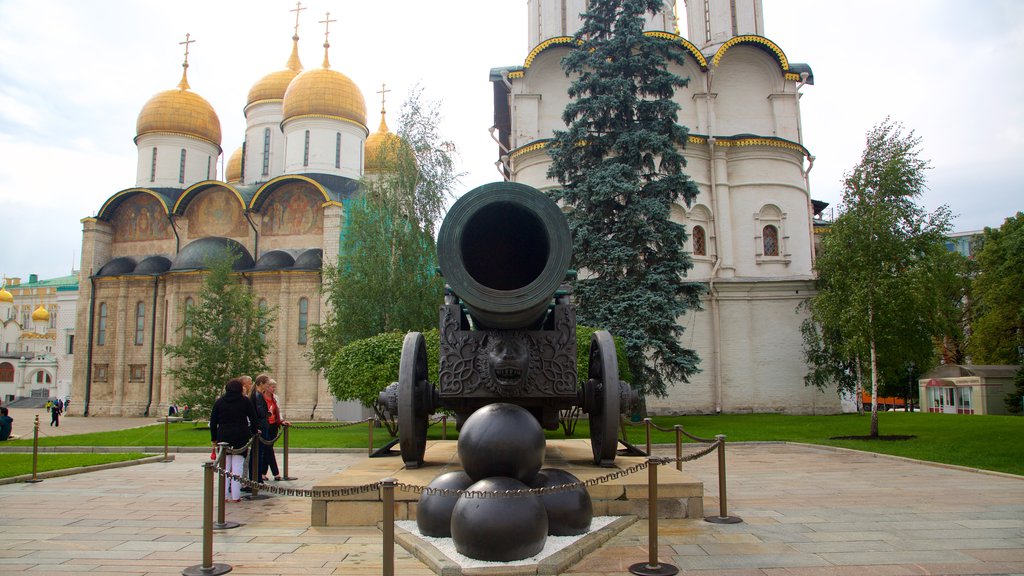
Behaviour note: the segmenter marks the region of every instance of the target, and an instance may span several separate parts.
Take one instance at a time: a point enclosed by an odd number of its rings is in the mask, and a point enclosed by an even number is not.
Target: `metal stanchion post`
[[[396,478],[387,478],[381,481],[383,506],[383,521],[382,526],[384,535],[383,540],[383,576],[394,576],[394,493],[396,482]]]
[[[25,481],[31,483],[38,483],[43,480],[37,478],[38,445],[39,429],[39,416],[36,414],[34,425],[33,445],[32,468],[32,479]]]
[[[742,523],[742,518],[728,515],[726,484],[725,443],[726,435],[716,435],[715,437],[718,442],[718,458],[720,511],[718,516],[711,516],[705,517],[705,521],[713,523],[726,524]]]
[[[682,471],[682,428],[679,424],[674,426],[676,445],[676,467],[678,471]]]
[[[213,485],[214,463],[210,462],[204,464],[204,485],[203,516],[204,520],[203,527],[203,564],[189,567],[182,571],[183,576],[217,576],[230,572],[233,568],[228,564],[213,564],[213,495],[214,489]]]
[[[165,436],[164,441],[164,462],[168,462],[170,461],[168,453],[169,451],[169,421],[170,415],[164,417],[165,421],[164,436]]]
[[[373,452],[373,436],[374,418],[368,418],[368,456],[372,456]]]
[[[223,472],[218,472],[218,495],[219,493],[217,520],[212,527],[217,530],[222,530],[236,528],[242,524],[235,522],[229,522],[225,520],[226,494],[226,479]],[[226,470],[225,465],[229,444],[224,442],[219,442],[217,451],[216,467],[222,471]]]
[[[442,415],[442,440],[447,440],[447,415]]]
[[[646,454],[648,457],[651,456],[652,451],[651,434],[651,427],[652,423],[649,417],[644,419],[644,423],[646,443]]]
[[[251,441],[250,456],[250,479],[253,483],[251,487],[251,492],[248,498],[250,500],[258,500],[267,498],[267,495],[259,493],[260,476],[259,471],[259,454],[261,447],[261,438],[258,431],[253,437]]]
[[[289,476],[288,460],[289,456],[289,431],[290,425],[285,424],[283,432],[284,438],[284,446],[283,450],[284,452],[283,471],[282,480],[286,481],[295,480],[298,478]]]
[[[658,462],[652,458],[647,457],[649,481],[648,489],[649,509],[649,561],[634,564],[629,567],[629,572],[642,576],[669,576],[678,574],[679,570],[676,566],[669,564],[661,564],[658,560],[658,516],[657,503],[658,499],[657,486],[657,472]]]

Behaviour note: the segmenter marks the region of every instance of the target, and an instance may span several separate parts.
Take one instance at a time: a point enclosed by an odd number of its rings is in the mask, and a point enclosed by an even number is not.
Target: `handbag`
[[[216,460],[217,456],[216,452],[216,448],[215,448],[211,450],[211,452],[210,456],[211,460]]]

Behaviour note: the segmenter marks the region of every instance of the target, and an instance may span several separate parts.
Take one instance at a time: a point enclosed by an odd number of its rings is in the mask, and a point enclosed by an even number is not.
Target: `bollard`
[[[284,437],[283,441],[284,445],[283,451],[284,455],[282,475],[282,480],[287,481],[295,480],[298,478],[289,476],[288,462],[289,448],[289,431],[290,425],[286,424],[285,423],[283,433]]]
[[[648,456],[648,468],[649,482],[648,486],[649,516],[648,520],[649,528],[649,561],[634,564],[629,567],[629,572],[642,576],[669,576],[678,574],[679,570],[676,566],[669,564],[662,564],[658,562],[658,514],[657,505],[658,497],[657,488],[658,484],[657,477],[658,462]]]
[[[250,495],[248,497],[249,500],[258,500],[267,498],[267,495],[259,493],[260,476],[259,473],[259,456],[261,436],[258,431],[253,437],[251,441],[250,454],[250,479],[252,482]]]
[[[32,483],[38,483],[43,480],[37,478],[38,445],[39,429],[39,417],[37,414],[35,417],[33,441],[32,472],[32,478],[25,482]]]
[[[676,467],[678,471],[682,471],[682,427],[679,425],[675,425],[674,427],[676,443]]]
[[[644,423],[646,443],[646,456],[650,457],[652,453],[651,432],[652,421],[649,417],[643,419]]]
[[[447,440],[447,415],[442,415],[442,440]]]
[[[169,455],[168,456],[169,448],[169,416],[165,416],[164,441],[164,462],[170,462]]]
[[[394,576],[394,493],[396,482],[396,478],[387,478],[381,481],[383,508],[383,518],[382,527],[384,535],[383,540],[383,576]]]
[[[226,564],[213,564],[213,495],[214,489],[213,485],[214,463],[209,462],[204,464],[203,516],[204,520],[203,527],[203,564],[189,567],[182,571],[183,576],[217,576],[230,572],[232,567]]]
[[[728,515],[726,484],[725,445],[726,435],[716,435],[715,437],[718,442],[719,493],[720,505],[720,511],[718,516],[713,516],[705,517],[705,521],[712,523],[725,524],[731,524],[743,522],[741,518]]]
[[[373,417],[367,419],[368,425],[368,456],[373,456],[373,429],[375,421]]]
[[[228,443],[220,442],[217,449],[216,467],[222,472],[218,473],[218,495],[219,493],[217,520],[212,527],[217,530],[222,530],[236,528],[242,524],[235,522],[229,522],[225,520],[226,495],[226,478],[224,473],[227,454]]]

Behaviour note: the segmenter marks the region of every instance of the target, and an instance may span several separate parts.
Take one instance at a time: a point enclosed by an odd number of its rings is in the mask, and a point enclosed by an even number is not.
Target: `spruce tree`
[[[569,90],[570,101],[562,116],[568,129],[556,132],[549,148],[552,163],[547,176],[557,179],[562,188],[553,192],[554,198],[570,208],[568,218],[574,241],[574,264],[582,273],[574,285],[580,323],[607,329],[623,340],[635,387],[643,394],[666,395],[668,381],[685,381],[698,370],[698,355],[679,343],[684,329],[679,320],[687,311],[699,309],[702,286],[684,279],[693,262],[683,248],[688,235],[684,225],[669,220],[671,203],[682,201],[689,205],[699,192],[695,183],[682,171],[686,164],[682,152],[689,130],[676,122],[680,106],[672,99],[676,90],[688,81],[668,70],[669,63],[682,63],[683,51],[669,40],[644,34],[644,16],[662,10],[662,0],[591,0],[576,38],[578,46],[561,61],[566,74],[572,78]]]
[[[251,289],[234,274],[232,265],[237,255],[229,251],[206,262],[207,272],[196,304],[183,311],[184,319],[176,332],[180,337],[179,343],[165,346],[165,353],[181,362],[166,371],[177,381],[174,401],[180,405],[189,405],[193,414],[202,417],[208,415],[214,401],[222,392],[227,380],[242,375],[254,376],[269,369],[265,359],[269,351],[269,343],[263,335],[271,331],[275,319],[273,310],[260,308]]]

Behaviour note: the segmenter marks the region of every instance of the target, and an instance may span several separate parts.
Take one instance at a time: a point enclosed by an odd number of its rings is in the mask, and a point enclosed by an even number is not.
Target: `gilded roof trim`
[[[209,143],[215,146],[219,152],[223,152],[220,143],[191,134],[178,131],[158,130],[147,130],[136,135],[133,141],[134,143],[138,144],[138,140],[143,136],[153,134],[160,134],[178,136]]]
[[[264,192],[268,192],[277,187],[286,181],[303,181],[312,185],[323,195],[325,203],[333,202],[327,190],[323,185],[309,177],[298,174],[286,174],[272,179],[259,187],[249,204],[249,209],[254,210],[261,202],[259,201]]]
[[[177,215],[183,214],[186,206],[196,194],[202,191],[215,187],[220,187],[228,190],[233,193],[238,200],[243,212],[246,208],[246,203],[240,192],[231,184],[217,180],[207,180],[192,185],[184,190],[175,203],[172,212]]]
[[[660,38],[668,40],[678,44],[694,58],[700,66],[701,70],[707,71],[708,67],[708,63],[705,57],[697,47],[688,40],[676,34],[662,31],[648,31],[644,33],[647,36]]]
[[[779,46],[767,38],[759,35],[744,35],[734,37],[723,44],[716,52],[712,60],[712,65],[717,67],[725,53],[732,47],[738,45],[743,44],[755,46],[772,54],[778,62],[783,73],[787,73],[790,69],[787,57]]]
[[[120,200],[129,195],[139,193],[151,195],[158,200],[165,211],[165,215],[170,213],[165,197],[151,189],[135,187],[123,190],[116,193],[104,202],[97,214],[96,219],[107,219],[108,215],[107,212],[120,203]]]
[[[803,145],[784,139],[773,137],[745,136],[715,136],[715,142],[717,146],[728,147],[764,146],[794,150],[805,156],[810,156],[809,152]],[[530,153],[547,148],[554,139],[546,139],[536,141],[515,149],[510,152],[509,156],[512,160]],[[707,145],[708,136],[689,134],[687,140],[688,144],[701,145]]]
[[[368,136],[370,133],[365,124],[352,119],[336,115],[316,114],[305,114],[301,115],[294,115],[281,121],[282,132],[285,125],[295,120],[309,118],[320,118],[337,120],[358,126],[364,130]]]

